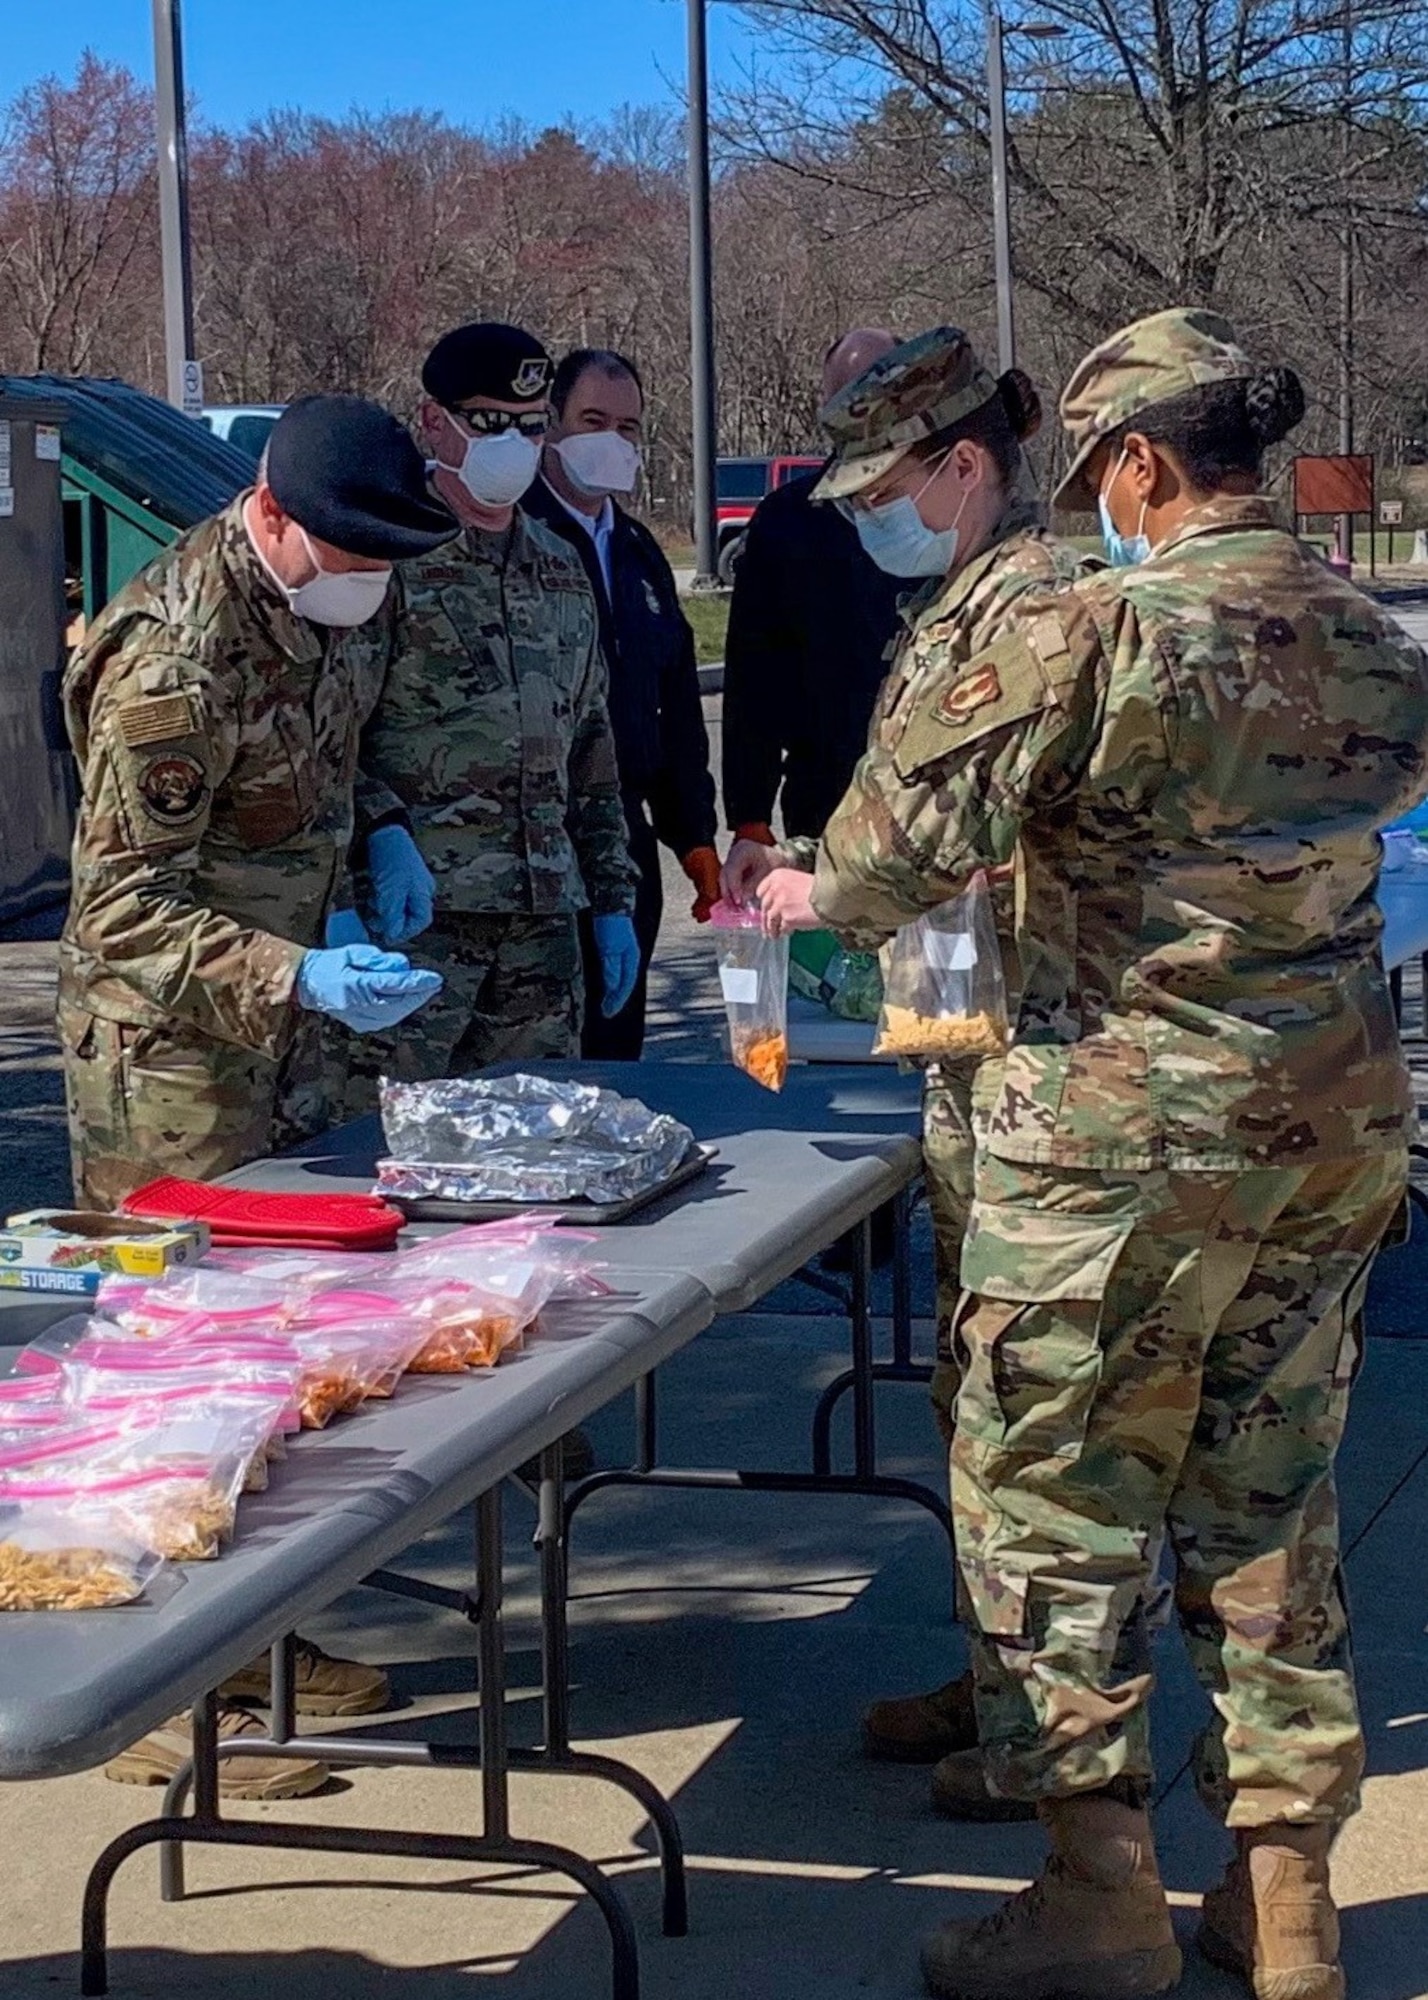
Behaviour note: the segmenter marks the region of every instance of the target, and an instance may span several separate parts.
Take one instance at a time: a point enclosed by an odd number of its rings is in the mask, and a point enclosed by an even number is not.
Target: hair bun
[[[1260,371],[1245,384],[1245,415],[1250,432],[1263,449],[1276,444],[1289,435],[1303,419],[1306,411],[1306,401],[1302,383],[1294,370],[1283,365]]]
[[[1013,434],[1018,442],[1025,442],[1036,435],[1042,424],[1043,408],[1040,396],[1030,377],[1021,368],[1014,368],[1004,373],[998,380],[998,391]]]

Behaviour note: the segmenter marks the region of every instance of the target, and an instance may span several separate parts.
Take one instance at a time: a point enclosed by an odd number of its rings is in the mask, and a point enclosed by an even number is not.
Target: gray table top
[[[618,1226],[602,1229],[596,1254],[617,1290],[659,1272],[688,1273],[704,1285],[720,1314],[743,1311],[911,1182],[920,1170],[920,1079],[864,1068],[820,1068],[790,1073],[790,1088],[773,1095],[722,1066],[695,1064],[540,1064],[521,1065],[536,1074],[598,1081],[679,1118],[719,1151],[704,1176]],[[379,1121],[374,1116],[328,1134],[278,1160],[255,1163],[229,1178],[244,1186],[317,1192],[368,1190],[382,1145]]]
[[[452,1380],[408,1379],[396,1396],[298,1441],[267,1493],[244,1500],[236,1543],[217,1562],[165,1572],[143,1604],[111,1612],[5,1616],[0,1623],[0,1779],[58,1775],[94,1766],[214,1685],[659,1365],[723,1312],[741,1309],[911,1180],[918,1170],[916,1079],[825,1070],[777,1098],[713,1065],[582,1066],[581,1070],[679,1114],[720,1148],[709,1174],[632,1223],[601,1232],[606,1274],[616,1296],[552,1308],[542,1332],[494,1372]],[[248,1185],[351,1188],[368,1175],[380,1134],[368,1120],[277,1161],[258,1163],[232,1178]],[[16,1295],[1,1305],[62,1318],[75,1304]]]
[[[605,1300],[553,1307],[541,1333],[494,1371],[455,1378],[407,1378],[390,1402],[376,1403],[294,1443],[267,1493],[244,1498],[235,1543],[216,1561],[163,1571],[140,1605],[92,1613],[6,1614],[0,1620],[0,1780],[48,1777],[90,1768],[118,1752],[380,1567],[612,1399],[711,1321],[708,1293],[691,1280],[659,1279],[641,1299],[659,1318],[648,1318]]]

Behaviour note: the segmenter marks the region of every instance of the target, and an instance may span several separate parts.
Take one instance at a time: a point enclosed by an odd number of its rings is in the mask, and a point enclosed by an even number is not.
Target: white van
[[[204,411],[202,420],[212,432],[252,456],[255,462],[260,457],[270,432],[286,406],[280,405],[209,406]]]

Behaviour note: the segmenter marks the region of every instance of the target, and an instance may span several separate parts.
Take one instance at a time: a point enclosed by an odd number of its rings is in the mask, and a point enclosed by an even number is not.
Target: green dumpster
[[[132,575],[190,526],[226,505],[252,478],[253,460],[172,407],[122,383],[56,376],[0,377],[0,525],[4,615],[0,622],[0,936],[66,897],[73,783],[57,691],[63,662],[63,618],[73,639]]]

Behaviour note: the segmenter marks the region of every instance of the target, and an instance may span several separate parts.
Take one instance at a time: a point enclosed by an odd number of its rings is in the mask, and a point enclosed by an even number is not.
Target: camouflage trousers
[[[974,1065],[939,1065],[926,1072],[923,1097],[924,1182],[932,1222],[936,1295],[936,1362],[930,1393],[940,1427],[949,1438],[960,1375],[951,1340],[953,1319],[962,1293],[960,1267],[963,1241],[974,1195],[975,1140],[972,1099]]]
[[[980,1736],[993,1789],[1031,1799],[1152,1778],[1146,1712],[1152,1677],[1143,1605],[1152,1553],[1167,1532],[1177,1565],[1176,1607],[1193,1665],[1216,1710],[1200,1746],[1200,1796],[1231,1827],[1345,1819],[1356,1807],[1363,1757],[1341,1580],[1334,1466],[1358,1355],[1360,1310],[1372,1258],[1402,1198],[1407,1162],[1401,1154],[1319,1166],[1196,1175],[1026,1169],[982,1154],[963,1264],[965,1292],[953,1331],[964,1369],[952,1456],[959,1567],[979,1631],[973,1645]]]
[[[65,1003],[59,1018],[76,1201],[85,1208],[112,1209],[138,1186],[165,1173],[205,1181],[296,1143],[329,1122],[318,1017],[299,1014],[294,1044],[281,1062],[196,1034],[117,1023]]]
[[[407,947],[412,964],[440,971],[445,985],[435,999],[388,1034],[340,1037],[348,1076],[341,1091],[347,1116],[356,1117],[376,1107],[378,1082],[382,1076],[414,1081],[475,1074],[488,1065],[508,1061],[565,1059],[577,1055],[584,986],[575,916],[466,916],[442,913],[434,926]]]

